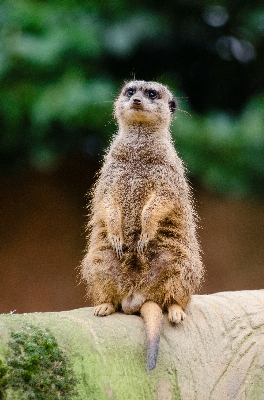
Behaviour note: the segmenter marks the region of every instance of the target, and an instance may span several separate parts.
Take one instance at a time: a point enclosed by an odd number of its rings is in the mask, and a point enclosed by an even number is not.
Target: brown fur
[[[96,306],[95,315],[107,315],[121,307],[126,314],[138,313],[145,302],[154,302],[163,310],[168,311],[171,322],[178,322],[185,317],[183,310],[188,303],[192,294],[198,289],[203,276],[203,268],[200,256],[200,250],[196,235],[196,226],[191,194],[186,180],[184,167],[174,148],[169,129],[175,107],[174,99],[168,88],[155,82],[133,81],[125,85],[115,103],[115,115],[120,129],[114,138],[107,154],[97,182],[94,188],[91,206],[91,216],[88,227],[89,232],[87,253],[82,263],[82,275],[87,282]]]

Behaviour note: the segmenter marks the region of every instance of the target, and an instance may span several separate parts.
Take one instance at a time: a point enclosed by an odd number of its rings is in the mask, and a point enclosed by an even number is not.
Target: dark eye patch
[[[150,89],[148,92],[148,94],[149,98],[154,99],[158,97],[158,94],[156,90],[154,90]]]
[[[130,87],[126,89],[125,94],[127,97],[131,97],[135,92],[135,89],[131,87]]]
[[[145,91],[145,95],[151,99],[154,99],[159,98],[159,94],[156,90],[152,89],[146,89]]]

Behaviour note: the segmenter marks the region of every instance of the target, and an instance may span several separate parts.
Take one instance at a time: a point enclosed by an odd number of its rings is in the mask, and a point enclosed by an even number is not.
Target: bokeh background
[[[207,275],[201,293],[208,293],[226,290],[259,289],[264,287],[264,20],[264,4],[258,1],[194,0],[145,0],[134,2],[123,0],[106,1],[94,0],[1,0],[0,5],[0,215],[0,312],[24,312],[65,310],[90,305],[85,296],[85,286],[79,282],[77,268],[85,250],[86,193],[92,183],[112,134],[117,130],[112,114],[112,104],[124,81],[132,79],[157,80],[168,85],[178,99],[180,107],[171,130],[176,146],[188,169],[200,218],[200,235]]]

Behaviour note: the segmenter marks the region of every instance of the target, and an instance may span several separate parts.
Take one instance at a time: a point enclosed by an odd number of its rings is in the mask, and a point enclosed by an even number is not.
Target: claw
[[[168,307],[168,317],[169,321],[173,323],[178,324],[186,318],[186,316],[184,312],[181,307],[177,304],[172,304],[172,305]]]
[[[141,235],[137,245],[137,250],[139,254],[143,255],[148,243],[149,239],[149,238],[148,234],[145,234],[141,233]]]
[[[113,248],[116,253],[118,258],[121,258],[123,254],[123,248],[121,238],[117,236],[113,236],[111,241]]]
[[[100,317],[109,315],[115,312],[115,309],[112,303],[104,303],[95,307],[94,311],[94,315],[96,316],[100,316]]]

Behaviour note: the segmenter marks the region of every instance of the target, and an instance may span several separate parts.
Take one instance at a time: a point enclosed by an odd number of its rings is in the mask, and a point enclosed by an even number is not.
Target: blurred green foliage
[[[1,168],[28,166],[43,170],[54,168],[62,160],[83,151],[96,157],[107,144],[110,136],[116,129],[112,116],[112,102],[124,80],[130,79],[135,75],[137,79],[157,80],[169,85],[180,101],[180,109],[189,111],[191,117],[179,111],[173,127],[173,134],[180,152],[187,164],[191,176],[206,185],[220,191],[239,195],[254,194],[264,195],[264,77],[264,5],[257,1],[248,2],[219,0],[169,0],[162,2],[155,0],[144,0],[137,2],[118,0],[107,2],[96,0],[3,0],[0,4],[0,118],[1,129],[0,146]]]
[[[223,194],[227,194],[237,196],[255,195],[260,196],[264,196],[264,116],[263,108],[264,104],[264,96],[260,96],[250,102],[238,118],[226,113],[211,113],[204,116],[192,116],[187,114],[178,112],[177,119],[174,123],[172,131],[176,146],[183,157],[192,178],[196,178],[206,187],[217,191]]]

